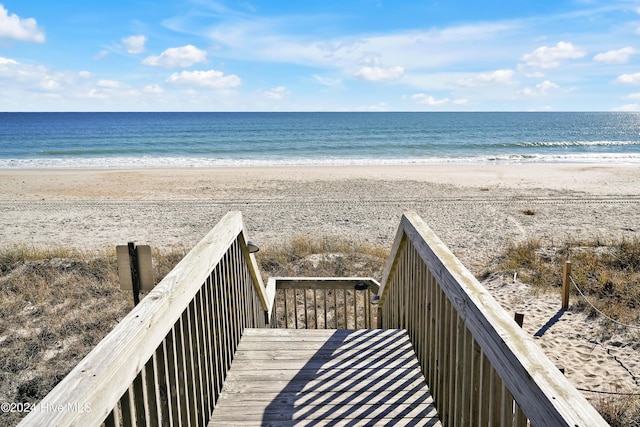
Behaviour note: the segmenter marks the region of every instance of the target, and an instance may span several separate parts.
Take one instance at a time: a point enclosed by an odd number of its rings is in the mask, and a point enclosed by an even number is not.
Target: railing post
[[[569,301],[570,289],[571,285],[570,282],[571,266],[571,262],[567,260],[564,265],[563,274],[562,298],[562,309],[567,310],[569,305]]]
[[[129,260],[131,276],[133,293],[133,298],[134,304],[136,307],[139,302],[140,287],[140,283],[138,271],[138,260],[136,248],[134,242],[128,242],[127,247],[128,245]]]
[[[514,316],[514,320],[521,328],[523,325],[524,317],[524,313],[518,313],[516,312]]]

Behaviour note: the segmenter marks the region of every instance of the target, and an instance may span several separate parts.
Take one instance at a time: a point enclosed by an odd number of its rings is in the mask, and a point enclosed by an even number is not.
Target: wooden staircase
[[[241,212],[229,212],[154,289],[23,419],[19,426],[237,426],[250,425],[273,426],[310,425],[317,426],[412,425],[535,427],[565,427],[608,426],[605,420],[568,381],[531,338],[513,320],[415,212],[404,213],[380,284],[368,278],[269,278],[266,288],[248,241]]]
[[[209,426],[214,427],[243,426],[355,426],[394,425],[439,426],[440,422],[428,388],[406,331],[394,329],[380,330],[367,329],[353,330],[257,329],[246,329],[237,350]]]

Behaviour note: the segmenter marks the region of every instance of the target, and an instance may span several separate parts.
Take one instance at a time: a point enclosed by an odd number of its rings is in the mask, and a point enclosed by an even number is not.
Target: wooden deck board
[[[439,426],[440,422],[427,386],[406,333],[400,330],[303,330],[281,329],[247,329],[242,338],[208,427],[233,426],[256,426],[389,425]]]

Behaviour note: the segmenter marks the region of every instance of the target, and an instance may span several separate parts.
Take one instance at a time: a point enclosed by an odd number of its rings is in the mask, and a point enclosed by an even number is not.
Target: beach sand
[[[391,246],[402,212],[415,210],[473,273],[477,274],[510,243],[535,238],[554,243],[597,237],[603,239],[640,236],[640,168],[633,166],[504,164],[500,165],[441,165],[183,169],[101,170],[0,170],[0,244],[60,245],[91,249],[134,241],[158,247],[195,244],[230,210],[242,210],[250,238],[259,244],[277,244],[293,235],[336,236]],[[484,283],[507,311],[525,313],[525,331],[538,336],[538,343],[554,362],[565,369],[566,375],[575,386],[586,390],[640,392],[640,344],[625,332],[604,338],[599,335],[596,321],[588,321],[582,313],[559,313],[560,295],[533,295],[525,284],[499,277],[490,277]],[[600,395],[585,391],[586,397],[594,399]]]

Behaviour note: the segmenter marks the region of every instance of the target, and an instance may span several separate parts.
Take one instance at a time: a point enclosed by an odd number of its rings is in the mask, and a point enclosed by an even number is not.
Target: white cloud
[[[155,66],[167,68],[185,68],[200,62],[205,62],[207,54],[206,51],[199,49],[192,45],[187,45],[180,47],[167,49],[158,56],[149,56],[142,61],[143,65]]]
[[[473,77],[465,79],[459,79],[457,82],[459,85],[473,87],[474,86],[480,86],[494,83],[503,84],[513,84],[512,78],[514,74],[514,71],[509,69],[503,69],[501,70],[497,70],[490,72],[485,73],[481,73]]]
[[[536,86],[536,87],[542,95],[543,94],[547,94],[550,89],[556,89],[560,87],[555,83],[548,81],[550,80],[546,80],[541,83],[537,85]]]
[[[143,88],[143,92],[148,93],[159,94],[164,92],[164,89],[158,85],[152,84],[153,85],[148,85]]]
[[[551,89],[558,89],[559,87],[558,85],[548,80],[546,80],[541,83],[537,84],[534,88],[527,87],[520,92],[523,96],[532,97],[543,96],[547,95]]]
[[[376,112],[384,112],[389,110],[388,106],[384,102],[380,102],[380,103],[362,107],[356,108],[357,111]]]
[[[128,53],[133,54],[137,54],[141,53],[145,51],[145,44],[147,40],[147,37],[143,35],[133,35],[133,36],[122,38],[122,42]]]
[[[570,43],[564,42],[558,42],[555,47],[543,46],[536,49],[532,52],[522,56],[522,60],[529,66],[541,68],[545,69],[558,67],[562,60],[571,59],[577,59],[585,56],[587,54],[584,51],[574,46]]]
[[[91,89],[86,95],[80,95],[88,98],[101,99],[107,99],[108,95],[103,92],[99,91],[95,89]]]
[[[615,64],[624,64],[628,62],[630,58],[630,56],[638,53],[638,51],[632,47],[626,47],[616,50],[612,50],[602,53],[595,55],[593,59],[598,62],[610,63]]]
[[[626,98],[629,99],[635,100],[640,99],[640,93],[633,93],[628,95],[627,94]]]
[[[318,31],[312,31],[310,35],[302,36],[290,32],[292,16],[280,16],[265,18],[241,15],[228,11],[220,12],[219,21],[212,26],[202,27],[202,24],[187,17],[175,18],[162,22],[173,30],[208,37],[217,48],[217,57],[268,61],[338,69],[351,76],[357,71],[366,76],[389,70],[373,68],[381,67],[379,59],[383,58],[386,64],[401,65],[406,72],[420,68],[429,69],[457,64],[468,64],[473,60],[487,61],[486,43],[491,43],[494,56],[513,58],[517,53],[518,45],[506,36],[521,27],[521,23],[509,22],[486,23],[420,30],[403,30],[374,34],[351,33],[325,38],[316,35]],[[332,18],[313,16],[296,16],[296,27],[302,26],[301,22],[308,20],[310,28],[322,28],[322,20]],[[366,66],[371,68],[359,70]]]
[[[48,90],[55,90],[59,88],[60,86],[60,82],[58,82],[55,78],[50,76],[45,76],[40,83],[40,87],[43,89]]]
[[[0,65],[15,65],[19,64],[17,61],[7,58],[0,57]]]
[[[529,96],[534,97],[532,96],[537,96],[536,90],[529,87],[527,87],[520,92],[520,93],[525,96]]]
[[[640,111],[640,104],[636,103],[631,103],[633,104],[626,104],[612,109],[613,111],[628,112],[635,112]]]
[[[101,51],[92,57],[92,59],[97,60],[99,60],[105,58],[110,52],[107,50],[103,50]]]
[[[380,66],[381,64],[380,56],[376,54],[365,54],[359,61],[360,64],[366,66]]]
[[[633,74],[623,74],[617,77],[616,81],[620,83],[631,84],[635,84],[640,83],[640,73],[635,73]]]
[[[14,14],[9,15],[7,10],[0,3],[0,39],[5,38],[23,41],[42,43],[45,41],[45,36],[43,31],[38,26],[36,20],[32,18],[22,19]]]
[[[99,80],[94,86],[85,86],[76,92],[75,96],[79,98],[91,98],[105,100],[112,102],[119,100],[128,100],[124,102],[130,102],[135,99],[139,99],[142,91],[132,87],[124,83],[113,80]]]
[[[322,85],[330,87],[335,86],[337,86],[341,84],[341,80],[339,79],[329,78],[317,75],[312,75],[312,78],[317,82]]]
[[[359,69],[354,75],[368,81],[375,81],[396,80],[401,78],[404,73],[404,68],[399,66],[385,68],[377,66],[364,66]]]
[[[241,80],[237,75],[231,74],[225,77],[223,72],[215,70],[209,70],[207,71],[183,71],[180,73],[174,73],[167,79],[167,83],[207,87],[215,89],[222,89],[236,87],[241,84]]]
[[[176,75],[176,83],[186,83],[177,90],[168,90],[164,82],[153,80],[152,76],[144,83],[132,83],[121,76],[109,76],[102,78],[87,71],[59,71],[43,65],[21,63],[13,59],[0,56],[0,104],[8,111],[59,111],[63,109],[70,111],[142,111],[146,110],[167,111],[178,108],[188,111],[209,111],[212,107],[224,110],[240,108],[233,101],[239,99],[233,90],[216,92],[216,103],[211,103],[212,90],[204,90],[202,86],[188,86],[184,75]],[[219,72],[218,84],[212,83],[213,78],[203,84],[218,87],[228,87],[239,83],[239,78],[235,76],[226,76]],[[228,94],[230,102],[223,102],[223,97]],[[167,77],[172,73],[165,73]]]
[[[53,73],[45,67],[37,65],[23,64],[17,61],[7,58],[0,57],[0,76],[9,79],[14,83],[31,85],[35,87],[43,88],[52,87],[52,82],[55,78]]]
[[[290,95],[290,91],[285,87],[284,86],[280,86],[263,92],[263,96],[268,99],[275,100],[279,100],[289,95]]]
[[[533,71],[535,72],[525,73],[525,76],[528,78],[532,78],[539,79],[545,77],[545,73],[538,71]]]
[[[102,87],[100,88],[113,89],[118,88],[121,86],[119,82],[114,80],[100,80],[97,82],[97,86]]]
[[[54,92],[69,94],[76,88],[86,83],[91,74],[86,71],[75,72],[67,71],[56,71],[44,66],[35,64],[24,64],[9,58],[0,57],[0,78],[5,79],[11,83],[0,88],[0,92],[4,89],[10,89],[15,93],[22,93],[22,95],[17,95],[16,99],[27,94],[45,93],[49,95]]]
[[[449,98],[437,99],[430,95],[421,93],[417,94],[411,95],[411,99],[418,104],[434,106],[446,104],[450,102]]]

